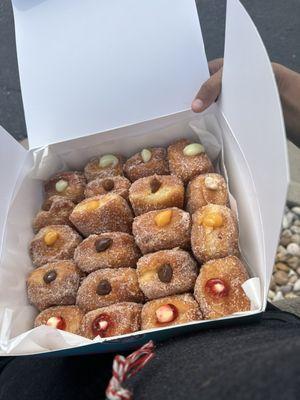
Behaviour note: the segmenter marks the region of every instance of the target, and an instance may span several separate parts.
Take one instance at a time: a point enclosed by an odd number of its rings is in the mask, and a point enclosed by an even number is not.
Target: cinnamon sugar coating
[[[137,272],[139,285],[144,294],[148,299],[152,299],[177,294],[185,293],[193,290],[198,273],[197,263],[195,261],[190,255],[189,253],[178,248],[170,250],[164,250],[148,254],[140,258],[137,264]]]
[[[129,198],[134,211],[135,215],[139,215],[154,210],[158,210],[170,207],[174,207],[183,208],[184,200],[184,187],[182,182],[177,176],[163,175],[154,175],[136,180],[131,186],[129,193]]]
[[[119,195],[127,200],[128,198],[130,185],[131,185],[130,181],[126,178],[122,176],[113,176],[106,178],[97,178],[89,182],[86,187],[85,192],[85,196],[86,198],[109,193],[113,193]]]
[[[66,260],[64,261],[58,261],[47,264],[32,271],[27,278],[27,294],[30,303],[34,305],[40,310],[46,309],[51,306],[62,305],[70,305],[75,304],[77,291],[80,283],[80,273],[73,261]]]
[[[74,171],[66,171],[64,172],[59,172],[52,176],[49,180],[45,182],[44,186],[45,196],[45,201],[43,209],[49,208],[49,203],[51,196],[58,195],[64,197],[70,200],[75,204],[79,202],[84,199],[84,192],[86,184],[86,180],[82,172]],[[63,180],[66,184],[66,188],[61,191],[57,191],[57,187],[56,183]]]
[[[142,320],[141,328],[143,330],[155,328],[159,328],[167,326],[182,324],[202,319],[202,314],[198,304],[194,298],[191,294],[183,294],[181,295],[171,296],[158,299],[147,302],[143,307],[141,316]],[[158,322],[156,314],[156,310],[165,305],[171,305],[175,307],[178,313],[177,317],[173,321],[169,322],[163,323]]]
[[[81,236],[74,230],[70,226],[64,225],[51,225],[41,229],[34,237],[30,244],[29,252],[34,266],[38,267],[53,261],[64,260],[72,259],[74,254],[75,249],[82,240]],[[58,237],[54,244],[48,246],[45,242],[45,236],[50,232],[56,232]]]
[[[250,310],[250,302],[241,286],[249,277],[245,267],[241,261],[236,256],[230,256],[223,258],[209,261],[201,267],[200,273],[196,282],[194,295],[199,304],[204,315],[205,319],[214,319],[223,317],[231,314],[237,312],[247,311]],[[215,295],[208,290],[207,289],[207,282],[214,279],[218,279],[226,285],[226,294],[222,296]]]
[[[132,228],[136,242],[143,254],[154,252],[159,250],[170,249],[177,247],[180,247],[184,249],[188,248],[190,244],[190,238],[191,224],[190,215],[186,212],[177,208],[173,207],[166,210],[172,210],[172,216],[170,222],[166,226],[160,227],[155,222],[155,217],[163,210],[157,210],[148,212],[137,217],[134,220]]]
[[[228,204],[228,193],[227,186],[225,180],[221,175],[214,173],[210,173],[206,174],[203,174],[196,177],[188,184],[186,192],[186,210],[192,214],[199,209],[204,206],[210,203],[215,204],[227,206]]]
[[[104,269],[93,272],[84,279],[78,291],[76,303],[80,308],[86,311],[90,311],[102,307],[121,302],[136,302],[138,303],[143,301],[143,295],[138,285],[137,275],[135,269],[131,268],[120,268],[118,269]]]
[[[144,162],[140,151],[128,159],[124,165],[124,173],[130,180],[132,183],[138,179],[156,174],[159,175],[165,175],[169,174],[169,169],[166,150],[163,148],[147,148],[151,152],[151,156],[150,161]]]
[[[56,195],[49,198],[47,202],[48,209],[43,209],[39,211],[33,221],[33,229],[36,234],[41,228],[50,225],[71,225],[69,217],[75,205],[72,201],[65,197],[61,196],[56,196]]]
[[[116,154],[113,155],[118,159],[118,163],[114,166],[115,165],[109,165],[105,167],[101,167],[99,163],[101,158],[101,156],[92,158],[86,165],[84,168],[84,173],[87,180],[89,182],[97,178],[104,178],[116,176],[121,175],[122,177],[123,173],[123,166],[124,160],[123,156]]]
[[[120,232],[110,232],[97,235],[91,235],[86,239],[82,241],[75,251],[74,259],[78,267],[84,272],[89,273],[99,269],[108,268],[130,267],[135,268],[140,254],[139,250],[132,236],[126,233]]]
[[[211,162],[205,152],[197,155],[191,156],[184,155],[183,151],[185,147],[192,143],[186,139],[180,139],[168,147],[168,153],[169,167],[171,174],[179,177],[185,183],[186,183],[198,175],[210,172],[213,172],[213,166]]]
[[[219,205],[209,204],[194,213],[192,217],[192,227],[191,240],[192,250],[197,260],[202,263],[212,259],[221,258],[230,255],[239,255],[238,238],[238,227],[236,218],[232,211],[228,207]],[[209,213],[215,213],[222,216],[221,217],[223,221],[220,227],[205,226],[203,220]]]
[[[128,334],[140,330],[141,322],[141,314],[142,304],[139,304],[131,302],[123,302],[104,307],[88,312],[84,317],[81,324],[81,335],[90,339],[96,338],[95,329],[93,326],[97,317],[103,318],[108,324],[106,329],[97,333],[101,337],[108,337]]]
[[[131,226],[133,218],[131,209],[124,198],[115,194],[110,193],[102,196],[95,196],[84,200],[74,208],[70,216],[70,220],[79,231],[86,237],[92,234],[98,234],[111,231],[118,231],[130,233],[131,231]]]
[[[84,315],[83,311],[79,307],[71,305],[72,306],[57,306],[48,308],[43,311],[37,316],[35,320],[34,327],[37,327],[41,325],[46,325],[48,320],[53,317],[62,318],[65,324],[65,326],[63,330],[74,334],[80,335],[80,328],[82,319]]]

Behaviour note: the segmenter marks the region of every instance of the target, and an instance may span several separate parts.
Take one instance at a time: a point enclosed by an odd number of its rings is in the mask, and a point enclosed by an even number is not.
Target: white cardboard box
[[[250,18],[238,0],[228,0],[225,42],[225,50],[222,94],[217,104],[199,116],[189,111],[191,101],[200,86],[208,77],[207,63],[194,0],[153,0],[149,2],[137,0],[33,0],[27,1],[13,0],[18,58],[21,84],[30,148],[27,152],[1,128],[0,135],[1,188],[0,233],[0,355],[38,354],[82,354],[93,352],[119,351],[139,346],[150,339],[162,340],[178,333],[231,323],[242,323],[259,317],[266,307],[267,295],[280,229],[288,182],[288,171],[284,123],[275,81],[267,54],[257,31]],[[223,157],[228,175],[230,191],[237,201],[240,231],[240,245],[253,277],[259,278],[251,281],[250,288],[255,295],[252,311],[238,314],[214,321],[199,321],[179,326],[141,332],[111,339],[97,339],[93,341],[48,327],[31,329],[36,312],[27,302],[25,280],[32,267],[28,254],[28,245],[32,237],[31,222],[42,201],[42,181],[61,168],[81,168],[92,155],[115,151],[128,156],[143,147],[169,143],[177,137],[194,137],[193,125],[209,130],[223,146]]]

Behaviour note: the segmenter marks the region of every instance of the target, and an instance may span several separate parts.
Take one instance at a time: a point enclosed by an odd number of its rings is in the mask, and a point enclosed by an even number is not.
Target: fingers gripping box
[[[139,346],[150,339],[161,340],[180,333],[233,323],[241,323],[260,317],[266,307],[267,295],[280,229],[288,181],[288,173],[284,126],[278,93],[270,62],[260,37],[248,14],[237,0],[228,0],[227,13],[222,93],[217,103],[199,116],[189,110],[191,101],[200,86],[209,76],[204,47],[194,0],[154,0],[150,3],[136,0],[117,1],[77,0],[33,0],[25,2],[13,0],[18,58],[22,93],[30,148],[27,152],[2,129],[0,133],[1,175],[0,244],[1,253],[0,276],[0,355],[61,354],[119,351]],[[251,301],[251,310],[216,320],[204,320],[177,326],[148,330],[120,337],[88,339],[46,326],[32,329],[36,311],[26,300],[26,278],[32,267],[28,252],[29,243],[32,238],[32,220],[42,202],[42,181],[50,177],[56,170],[81,169],[92,156],[109,152],[120,153],[127,157],[145,146],[166,145],[182,136],[202,142],[217,168],[227,177],[231,196],[231,205],[238,215],[240,232],[239,243],[243,258],[248,265],[251,277],[244,286],[244,291]]]

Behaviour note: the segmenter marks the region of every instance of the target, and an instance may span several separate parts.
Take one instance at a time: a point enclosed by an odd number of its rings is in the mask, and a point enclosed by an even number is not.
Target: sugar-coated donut
[[[80,283],[81,274],[73,261],[69,260],[65,260],[63,261],[58,261],[47,264],[32,271],[27,279],[27,294],[30,303],[34,305],[40,310],[42,310],[52,306],[63,305],[70,305],[75,304],[77,291]]]
[[[72,201],[65,197],[59,196],[53,196],[48,199],[46,209],[41,209],[37,214],[33,221],[33,229],[36,234],[41,228],[50,225],[71,225],[69,217],[75,205]]]
[[[220,318],[236,312],[246,311],[250,310],[250,302],[241,286],[249,277],[245,267],[241,261],[235,255],[223,258],[209,261],[201,267],[200,273],[196,281],[194,294],[206,319],[211,319]]]
[[[123,175],[123,165],[124,159],[121,155],[113,154],[105,154],[97,158],[97,157],[92,158],[86,165],[84,169],[84,173],[87,180],[89,182],[97,178],[104,178],[116,176]]]
[[[90,339],[97,337],[95,336],[106,337],[117,336],[131,333],[140,330],[141,322],[141,314],[142,304],[139,304],[131,302],[123,302],[104,307],[88,312],[84,317],[81,324],[81,335]]]
[[[74,259],[78,267],[84,272],[89,273],[99,269],[108,268],[130,267],[135,268],[140,254],[139,250],[134,240],[133,236],[123,232],[109,232],[98,235],[91,235],[86,239],[82,241],[75,251],[74,255]]]
[[[138,179],[156,174],[159,175],[165,175],[169,174],[169,169],[166,150],[163,148],[146,148],[148,149],[143,149],[138,153],[129,158],[124,165],[124,170],[125,174],[130,180],[132,183]]]
[[[136,242],[143,254],[160,250],[171,249],[176,247],[187,248],[190,246],[190,238],[191,222],[189,213],[174,207],[161,210],[151,211],[135,218],[132,226],[133,232]]]
[[[202,263],[212,259],[221,258],[230,255],[239,255],[238,238],[238,227],[236,218],[233,212],[228,207],[214,204],[209,204],[194,213],[192,217],[192,229],[191,240],[192,250],[197,260]]]
[[[197,264],[189,253],[178,248],[170,250],[164,250],[148,254],[140,258],[137,264],[137,272],[139,285],[147,299],[153,299],[161,297],[193,291],[198,272]]]
[[[48,308],[43,311],[36,317],[35,321],[34,326],[37,327],[41,325],[47,325],[57,329],[63,330],[75,334],[80,335],[80,328],[82,319],[84,315],[83,311],[79,307],[70,305],[72,306],[57,306]]]
[[[184,200],[184,187],[182,182],[178,177],[169,175],[154,175],[152,176],[146,177],[135,181],[131,186],[129,193],[129,199],[134,211],[135,215],[139,215],[154,210],[159,210],[164,208],[173,207],[183,208]]]
[[[173,325],[182,324],[202,319],[202,314],[198,304],[191,294],[183,294],[181,295],[171,296],[158,299],[147,302],[143,307],[141,316],[142,322],[141,327],[143,330],[155,328],[160,328]]]
[[[126,178],[122,176],[113,176],[106,178],[98,178],[91,181],[87,184],[85,191],[85,197],[91,197],[99,195],[103,195],[109,193],[113,193],[119,195],[127,200],[128,198],[130,185],[131,185],[130,181]]]
[[[111,231],[118,231],[130,233],[131,231],[131,226],[133,218],[131,209],[124,198],[116,194],[110,193],[105,195],[92,197],[84,200],[74,208],[70,216],[70,220],[74,225],[84,236],[88,236],[91,234],[98,234]]]
[[[198,143],[192,143],[185,139],[181,139],[172,144],[168,148],[168,152],[169,168],[172,175],[175,175],[182,179],[183,182],[186,183],[198,175],[210,172],[213,172],[213,166],[205,151],[204,147]]]
[[[54,261],[72,259],[74,254],[75,249],[82,240],[81,236],[69,226],[65,225],[51,225],[41,229],[34,237],[30,244],[29,252],[34,266],[37,267]]]
[[[143,301],[143,295],[138,285],[136,270],[132,268],[120,268],[116,269],[104,269],[93,272],[84,279],[78,291],[76,303],[82,310],[89,311],[102,307],[121,302],[136,302],[138,303]]]
[[[227,186],[225,180],[221,175],[214,173],[210,173],[208,174],[203,174],[196,177],[188,184],[186,192],[186,208],[188,212],[193,213],[202,207],[210,203],[215,204],[227,206],[228,204],[228,193]]]
[[[44,186],[45,196],[44,209],[50,208],[48,202],[51,202],[50,198],[55,195],[58,195],[66,198],[70,200],[75,204],[79,202],[84,199],[84,192],[86,184],[86,180],[82,172],[74,171],[66,171],[57,173],[45,182]]]

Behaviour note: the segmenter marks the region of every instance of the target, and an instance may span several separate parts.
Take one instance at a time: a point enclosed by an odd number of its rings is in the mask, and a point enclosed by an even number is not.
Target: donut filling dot
[[[167,225],[171,222],[172,214],[172,210],[166,210],[159,212],[154,218],[155,224],[159,227],[163,227]]]
[[[49,231],[45,234],[44,239],[44,241],[47,246],[51,246],[55,244],[59,237],[59,236],[58,232],[54,231]]]
[[[49,318],[46,323],[47,326],[50,326],[57,329],[64,330],[65,330],[66,326],[65,320],[61,317],[59,317],[53,316]]]
[[[207,214],[203,217],[202,224],[207,227],[217,228],[222,226],[224,221],[223,222],[223,217],[221,213],[213,212]]]
[[[206,176],[204,183],[205,181],[205,187],[208,189],[213,190],[215,190],[213,191],[218,190],[218,179],[217,179],[214,177],[208,176],[207,178]]]
[[[112,245],[113,241],[111,238],[102,238],[95,241],[95,248],[97,253],[102,252],[106,250]]]
[[[172,304],[166,304],[161,306],[155,311],[157,322],[162,323],[168,323],[173,321],[177,318],[178,314],[178,310],[177,307]]]
[[[183,154],[186,156],[193,156],[198,155],[204,152],[204,148],[201,144],[197,143],[193,143],[188,145],[183,149]]]
[[[103,295],[107,295],[111,292],[112,288],[110,283],[109,281],[105,279],[106,280],[101,280],[98,285],[96,290],[97,294],[102,296]]]
[[[150,150],[148,149],[143,149],[141,152],[141,157],[144,163],[145,163],[149,162],[152,156],[152,154]]]
[[[57,181],[55,185],[55,188],[58,193],[60,193],[66,190],[69,184],[68,183],[66,180],[60,179],[62,180]]]
[[[111,324],[109,315],[107,314],[100,314],[100,315],[96,317],[92,323],[92,331],[94,336],[100,336],[107,330],[110,325]]]
[[[207,293],[213,296],[218,298],[222,298],[227,296],[229,292],[229,289],[226,283],[221,279],[217,278],[213,278],[213,279],[208,280],[205,285],[205,289]]]
[[[159,190],[161,186],[161,182],[156,178],[154,178],[150,181],[150,185],[151,193],[155,193]]]
[[[102,185],[104,189],[104,190],[108,192],[114,189],[114,181],[111,179],[106,179],[105,182],[104,180]]]
[[[46,272],[44,276],[43,277],[44,282],[47,284],[48,284],[55,280],[57,276],[57,272],[55,270],[51,270],[47,272]]]
[[[99,161],[99,165],[101,168],[114,167],[118,164],[119,161],[117,157],[112,154],[106,154],[101,157]]]
[[[173,275],[173,271],[172,267],[168,264],[164,264],[159,267],[157,271],[157,274],[161,282],[165,283],[169,283],[172,279]]]

